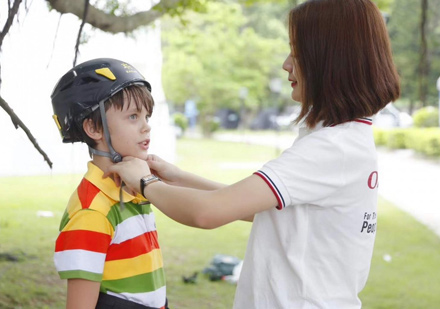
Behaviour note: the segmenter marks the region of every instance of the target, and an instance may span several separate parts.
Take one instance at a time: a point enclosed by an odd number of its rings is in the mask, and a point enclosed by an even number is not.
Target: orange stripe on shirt
[[[123,242],[119,244],[112,244],[108,252],[106,257],[106,261],[109,261],[123,259],[127,259],[139,256],[140,255],[148,253],[155,249],[160,249],[156,230],[151,232],[148,232]]]
[[[83,178],[80,184],[77,189],[79,199],[81,203],[81,205],[83,209],[88,208],[95,197],[100,191],[97,187],[87,180],[87,179]]]
[[[60,233],[59,237],[57,238],[56,243],[55,252],[78,249],[96,252],[101,253],[106,253],[108,249],[111,239],[111,235],[91,231],[83,230],[75,230],[71,231],[67,231]]]

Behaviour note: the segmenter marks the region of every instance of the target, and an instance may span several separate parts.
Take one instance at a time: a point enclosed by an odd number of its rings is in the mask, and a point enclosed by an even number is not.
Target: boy
[[[143,196],[117,186],[112,178],[102,179],[103,171],[111,165],[122,160],[123,156],[132,156],[146,161],[150,139],[150,128],[148,120],[152,113],[154,102],[150,92],[152,87],[135,68],[128,64],[115,59],[99,58],[78,65],[66,73],[57,84],[51,96],[55,120],[64,142],[86,142],[93,158],[88,164],[88,170],[78,187],[71,197],[60,225],[60,233],[57,239],[54,258],[56,268],[61,278],[68,280],[67,289],[67,308],[167,308],[165,277],[161,251],[158,241],[154,215],[149,203]]]

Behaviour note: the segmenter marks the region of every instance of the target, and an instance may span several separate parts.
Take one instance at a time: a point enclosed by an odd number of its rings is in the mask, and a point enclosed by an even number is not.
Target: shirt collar
[[[323,123],[323,121],[319,121],[313,129],[311,129],[307,126],[305,121],[301,121],[299,128],[298,139],[299,139],[311,133],[319,130],[323,128],[324,128]],[[365,124],[370,125],[372,125],[372,118],[363,117],[362,118],[358,118],[354,120],[339,124],[340,125],[351,122],[356,122]],[[337,125],[331,125],[328,127],[334,127]]]
[[[114,181],[110,177],[102,178],[103,174],[104,174],[102,170],[90,161],[87,166],[88,166],[88,170],[85,175],[84,178],[90,182],[111,199],[116,201],[120,201],[120,187],[117,187]],[[122,202],[126,203],[128,202],[132,202],[136,204],[144,203],[148,201],[141,195],[137,193],[135,197],[124,190],[122,190]]]
[[[307,126],[305,121],[302,121],[300,124],[299,128],[298,139],[299,139],[311,133],[319,130],[323,128],[323,121],[318,122],[315,126],[314,128],[310,128]]]

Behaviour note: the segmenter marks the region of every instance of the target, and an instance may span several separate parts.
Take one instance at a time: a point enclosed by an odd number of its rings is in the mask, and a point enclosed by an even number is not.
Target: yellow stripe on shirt
[[[103,280],[113,280],[125,278],[152,272],[158,269],[163,267],[163,263],[161,251],[160,249],[156,249],[148,253],[138,256],[134,258],[119,260],[111,261],[106,261],[104,268]],[[112,271],[107,271],[110,269]],[[138,270],[142,270],[141,272]]]
[[[103,214],[97,211],[86,209],[84,209],[79,211],[72,217],[62,231],[85,230],[92,231],[107,234],[113,237],[114,231],[112,226],[108,220],[107,220]]]

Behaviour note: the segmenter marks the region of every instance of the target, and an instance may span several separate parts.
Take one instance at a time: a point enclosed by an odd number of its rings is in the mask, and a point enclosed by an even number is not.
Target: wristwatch
[[[152,174],[145,176],[140,179],[140,183],[141,193],[145,198],[144,194],[144,190],[146,186],[152,183],[159,181],[161,181],[161,179],[156,176]]]

